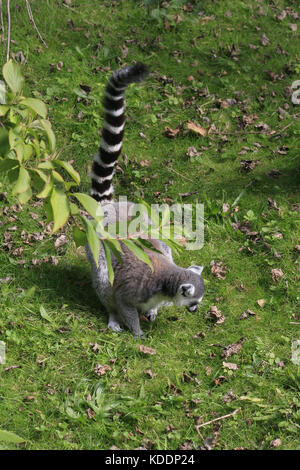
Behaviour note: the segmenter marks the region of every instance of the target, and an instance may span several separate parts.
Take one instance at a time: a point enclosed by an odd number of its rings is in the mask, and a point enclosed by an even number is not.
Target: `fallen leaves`
[[[223,316],[220,310],[215,306],[211,306],[208,312],[207,313],[207,317],[212,320],[217,324],[221,324],[224,323],[225,319],[225,316]]]
[[[187,128],[191,131],[204,137],[207,135],[207,130],[204,128],[198,125],[197,125],[190,121],[188,121],[187,124]]]
[[[252,171],[256,166],[260,164],[260,161],[258,160],[242,160],[241,159],[240,164],[243,170],[248,171]]]
[[[230,403],[231,402],[237,398],[233,390],[231,389],[230,388],[222,398],[223,401],[227,403]]]
[[[238,370],[238,366],[237,364],[223,361],[223,363],[222,361],[223,367],[224,367],[230,370]]]
[[[222,261],[216,262],[213,259],[210,264],[211,268],[211,272],[217,279],[224,280],[226,276],[226,267],[224,266],[223,265]]]
[[[264,299],[259,299],[258,301],[257,299],[257,303],[262,309],[266,303],[266,300]]]
[[[267,46],[270,42],[269,38],[267,37],[265,33],[263,33],[261,37],[261,43],[263,46]]]
[[[156,354],[156,350],[153,348],[148,347],[144,345],[140,344],[139,346],[138,344],[138,349],[143,353],[149,355],[154,355]]]
[[[107,372],[111,370],[111,367],[107,364],[103,365],[97,364],[95,368],[94,367],[94,372],[99,376],[105,375]]]
[[[278,447],[282,445],[282,442],[280,438],[275,438],[277,439],[272,440],[270,444],[270,447],[274,448]]]
[[[245,310],[247,311],[242,312],[241,317],[240,315],[240,319],[245,319],[252,316],[256,316],[256,313],[253,311],[249,309]]]
[[[223,349],[221,353],[221,357],[223,358],[227,358],[234,354],[238,354],[242,348],[243,338],[242,338],[236,343],[234,343],[230,344]]]
[[[152,379],[156,377],[157,375],[158,374],[154,372],[150,369],[147,369],[145,372],[146,376],[147,375]]]
[[[169,138],[174,139],[176,138],[180,130],[181,129],[177,128],[173,129],[167,126],[166,126],[164,131],[164,135]]]
[[[279,279],[283,277],[283,273],[282,270],[278,268],[275,268],[271,270],[271,274],[272,276],[273,282],[277,284],[279,280]]]
[[[68,240],[66,236],[66,235],[63,234],[61,235],[56,239],[54,244],[56,248],[58,248],[62,246],[68,242]]]
[[[194,157],[199,155],[199,153],[195,147],[191,146],[192,147],[188,147],[188,149],[186,153],[187,156],[190,157]]]

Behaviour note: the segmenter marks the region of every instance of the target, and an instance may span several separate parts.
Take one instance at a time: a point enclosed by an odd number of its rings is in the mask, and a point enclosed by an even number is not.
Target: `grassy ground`
[[[46,229],[45,220],[31,217],[41,209],[35,204],[18,212],[13,200],[2,200],[0,268],[1,307],[0,312],[0,339],[6,342],[7,360],[0,368],[0,428],[14,432],[23,438],[25,449],[132,449],[141,447],[159,449],[198,448],[299,449],[300,403],[300,368],[291,361],[292,341],[299,338],[299,247],[299,150],[299,106],[292,104],[289,87],[300,77],[298,2],[281,0],[202,2],[172,2],[164,9],[156,9],[157,2],[149,2],[149,10],[140,1],[102,2],[73,0],[69,6],[53,0],[41,2],[31,0],[36,22],[49,47],[44,49],[29,22],[23,1],[12,12],[12,53],[22,52],[26,60],[23,66],[29,92],[46,100],[63,159],[72,160],[83,177],[82,191],[88,191],[88,166],[98,145],[102,91],[111,70],[134,60],[145,61],[153,72],[145,87],[133,87],[128,90],[128,122],[124,147],[128,160],[120,161],[121,169],[116,178],[116,193],[132,198],[144,196],[147,202],[205,202],[205,245],[201,251],[184,252],[176,262],[181,265],[203,264],[206,292],[199,314],[191,314],[176,308],[162,310],[154,324],[143,326],[148,338],[143,343],[156,350],[154,355],[143,354],[130,333],[116,334],[106,329],[106,319],[92,290],[87,260],[69,243],[57,249],[46,234],[40,242],[33,239]],[[216,325],[206,314],[214,304],[226,320]],[[187,131],[187,120],[210,131],[205,137]],[[224,348],[242,339],[242,346],[237,354],[224,357]],[[227,272],[219,279],[213,272],[211,260],[222,263]],[[196,426],[238,410],[235,415],[202,427]],[[244,170],[241,160],[260,161],[253,169]],[[88,98],[80,98],[80,84],[91,88]],[[101,377],[95,373],[98,364],[111,367]],[[165,126],[178,131],[174,140],[165,135]],[[285,19],[276,18],[289,5]],[[240,318],[248,308],[256,314]],[[188,156],[190,146],[196,148],[196,155]]]

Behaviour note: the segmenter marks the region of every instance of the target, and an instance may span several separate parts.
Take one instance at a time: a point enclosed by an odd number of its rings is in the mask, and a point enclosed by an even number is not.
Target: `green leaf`
[[[52,234],[64,226],[68,219],[70,214],[70,210],[69,203],[67,196],[65,192],[58,188],[54,187],[51,196],[50,201],[53,212],[54,225],[52,230]]]
[[[41,119],[40,122],[45,131],[47,135],[48,140],[51,152],[53,152],[55,149],[56,145],[56,141],[55,136],[52,129],[50,121],[43,119]]]
[[[24,82],[24,78],[21,71],[20,67],[15,63],[11,60],[9,60],[3,67],[2,71],[4,79],[14,94],[15,94],[19,93],[22,89]]]
[[[55,181],[57,181],[59,183],[64,183],[64,179],[63,178],[57,171],[53,170],[52,173],[52,175]]]
[[[33,170],[40,178],[40,179],[46,183],[47,183],[51,180],[50,179],[49,175],[48,175],[44,172],[38,169],[34,168]]]
[[[87,239],[86,233],[75,226],[73,228],[73,239],[76,245],[76,247],[82,246],[86,246],[88,242]]]
[[[24,142],[20,141],[20,142],[16,144],[15,149],[15,153],[16,151],[17,158],[20,163],[21,164],[23,160],[25,152],[25,146]]]
[[[24,167],[20,166],[18,179],[14,187],[13,186],[12,194],[14,195],[22,193],[25,193],[30,187],[30,176],[28,172]]]
[[[33,153],[33,149],[32,145],[28,144],[25,144],[24,147],[24,161],[26,161],[31,157]]]
[[[43,161],[45,162],[41,162],[38,166],[38,168],[45,169],[54,169],[54,165],[52,161]]]
[[[22,438],[15,434],[15,433],[3,430],[0,430],[0,441],[8,442],[13,443],[20,443],[25,441],[26,440]]]
[[[18,166],[19,166],[19,164],[18,160],[14,159],[7,159],[0,160],[0,172],[6,172]]]
[[[52,190],[54,184],[52,179],[49,176],[49,178],[41,192],[36,195],[37,197],[38,198],[43,199],[47,198]]]
[[[1,105],[0,106],[0,117],[1,117],[5,116],[9,109],[9,106]]]
[[[38,99],[32,98],[27,98],[20,101],[20,104],[29,108],[35,112],[37,114],[43,118],[46,118],[47,114],[47,108],[44,102]]]
[[[48,322],[52,323],[52,319],[48,314],[43,306],[41,304],[40,309],[40,311],[41,317],[48,321]]]
[[[23,204],[27,203],[30,198],[31,200],[32,195],[32,191],[30,186],[26,191],[22,193],[17,196],[20,203]]]
[[[58,166],[64,168],[68,173],[74,180],[77,184],[78,186],[80,183],[80,177],[79,173],[75,170],[71,164],[65,161],[57,160],[56,159],[53,163]]]
[[[22,142],[22,141],[21,137],[17,134],[15,133],[13,129],[10,129],[8,134],[9,140],[10,148],[15,148],[18,143]]]
[[[73,203],[70,203],[71,216],[72,215],[77,215],[79,214],[79,210],[77,205]]]
[[[0,127],[0,155],[3,156],[7,153],[10,147],[9,145],[8,132],[5,128]]]
[[[121,246],[118,240],[112,238],[110,239],[106,239],[105,242],[110,248],[112,252],[115,256],[121,265],[123,263],[121,256],[123,253]]]
[[[103,218],[103,211],[101,206],[95,199],[88,195],[83,193],[73,193],[72,196],[76,197],[77,200],[81,203],[84,208],[94,219],[99,220]]]
[[[84,224],[86,229],[86,232],[88,243],[92,252],[95,262],[98,267],[99,264],[99,258],[101,246],[100,244],[100,240],[94,227],[91,221],[85,217],[84,216],[80,216],[80,217]]]
[[[131,240],[126,239],[122,239],[122,243],[124,243],[130,251],[132,251],[135,256],[140,260],[148,265],[151,269],[153,272],[153,267],[151,261],[149,257],[142,248],[137,245],[136,243]]]
[[[113,271],[111,255],[110,249],[105,240],[101,240],[101,242],[103,246],[105,254],[106,261],[108,270],[108,275],[110,284],[113,285],[114,277],[114,271]]]

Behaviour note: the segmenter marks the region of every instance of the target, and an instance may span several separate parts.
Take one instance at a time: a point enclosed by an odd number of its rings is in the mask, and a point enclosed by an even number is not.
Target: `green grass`
[[[36,233],[46,228],[31,217],[30,212],[41,213],[36,205],[14,213],[13,200],[0,200],[1,224],[0,279],[10,278],[1,283],[0,339],[6,343],[6,364],[0,367],[0,428],[15,433],[25,440],[18,448],[35,449],[109,449],[112,445],[122,449],[144,447],[158,449],[179,449],[187,440],[192,448],[199,450],[216,431],[218,422],[195,430],[195,425],[240,410],[235,416],[222,420],[215,449],[269,449],[273,440],[280,437],[282,449],[299,449],[300,401],[300,368],[291,361],[291,342],[299,337],[299,260],[295,246],[299,244],[299,153],[299,106],[293,105],[285,90],[299,77],[299,32],[293,32],[289,24],[299,23],[290,13],[282,22],[276,18],[287,5],[300,14],[296,1],[252,1],[193,2],[194,12],[183,11],[184,2],[170,2],[169,9],[152,13],[158,2],[148,2],[150,11],[138,1],[102,2],[73,0],[71,9],[53,1],[41,2],[31,1],[37,25],[49,47],[44,49],[28,20],[24,3],[12,11],[12,54],[22,50],[27,62],[23,66],[28,91],[46,101],[63,159],[72,160],[82,176],[82,192],[89,188],[88,169],[99,142],[98,130],[101,126],[101,96],[110,71],[134,60],[145,61],[153,72],[145,86],[131,87],[127,94],[128,118],[124,150],[129,160],[127,165],[121,160],[115,186],[116,194],[136,198],[143,196],[147,202],[183,202],[179,193],[194,192],[184,202],[205,202],[205,243],[202,250],[183,253],[176,261],[179,265],[203,264],[206,292],[199,314],[191,314],[176,308],[162,310],[154,323],[143,327],[148,336],[144,344],[156,350],[156,355],[144,355],[129,331],[118,335],[106,329],[106,318],[93,292],[87,260],[70,242],[57,250],[50,237],[25,244],[20,232]],[[242,350],[224,361],[236,363],[239,369],[232,371],[223,366],[222,348],[242,338]],[[187,120],[213,130],[205,137],[187,133]],[[226,318],[223,324],[213,324],[205,314],[215,304]],[[222,261],[227,270],[224,281],[211,274],[211,260]],[[233,230],[231,222],[243,224],[247,219],[256,235],[252,236]],[[182,129],[174,141],[164,135],[164,127],[176,128],[182,124]],[[249,173],[241,168],[240,160],[259,160],[259,164]],[[237,213],[222,213],[222,204],[232,204],[240,196]],[[92,87],[87,100],[77,98],[80,84]],[[99,378],[94,371],[98,363],[112,368]],[[272,280],[271,269],[282,269],[283,277],[276,283]],[[232,388],[237,399],[227,403],[223,397]],[[240,315],[249,308],[257,314],[241,321]],[[195,158],[185,155],[192,145],[200,153]],[[280,210],[270,208],[268,198],[275,199]],[[265,47],[260,44],[263,33],[271,40]],[[221,105],[228,98],[237,100],[226,108]],[[128,47],[128,57],[122,58],[122,45]],[[267,174],[274,169],[281,171],[273,179]],[[20,246],[24,250],[20,257],[12,253]],[[270,131],[261,131],[260,123],[268,124]],[[33,266],[32,259],[50,260]],[[57,266],[50,262],[51,255],[59,259]],[[145,373],[149,369],[158,375],[152,378]],[[266,299],[263,308],[256,303],[258,299]],[[174,14],[179,14],[183,21],[175,23]],[[149,168],[139,164],[149,159]],[[5,242],[6,233],[11,234],[11,241]],[[3,442],[5,448],[17,447]],[[285,110],[280,119],[279,107]],[[170,424],[176,429],[166,432]]]

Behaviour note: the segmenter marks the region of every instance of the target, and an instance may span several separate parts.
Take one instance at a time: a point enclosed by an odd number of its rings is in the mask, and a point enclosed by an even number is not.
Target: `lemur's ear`
[[[194,272],[200,276],[204,268],[203,266],[198,266],[195,265],[191,266],[187,269],[192,271]]]
[[[185,297],[191,297],[193,296],[195,292],[195,288],[193,284],[185,283],[187,284],[184,284],[180,285],[179,289],[179,293]]]

